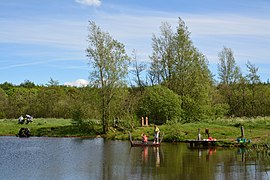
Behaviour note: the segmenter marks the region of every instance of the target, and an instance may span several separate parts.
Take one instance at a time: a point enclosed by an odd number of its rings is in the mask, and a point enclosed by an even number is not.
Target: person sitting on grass
[[[18,124],[24,124],[24,120],[23,116],[20,116],[18,119]]]
[[[26,117],[26,124],[30,123],[28,122],[33,122],[33,117],[27,114]]]

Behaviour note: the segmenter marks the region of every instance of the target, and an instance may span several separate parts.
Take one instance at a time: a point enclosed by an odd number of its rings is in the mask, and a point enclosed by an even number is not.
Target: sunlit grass
[[[36,136],[80,136],[93,135],[93,132],[87,130],[74,125],[73,124],[71,119],[64,119],[44,118],[36,118],[38,119],[34,119],[32,123],[26,124],[18,124],[18,121],[15,119],[1,119],[0,122],[0,134],[3,135],[9,135],[13,136],[13,135],[17,134],[20,128],[25,127],[29,128],[31,132],[31,135]]]
[[[233,118],[213,120],[202,122],[181,124],[181,123],[171,123],[159,126],[162,135],[164,133],[163,141],[176,142],[197,139],[198,131],[199,128],[203,139],[208,137],[204,130],[208,127],[210,136],[217,139],[217,140],[229,142],[236,141],[237,138],[241,136],[241,126],[244,126],[245,138],[250,140],[254,143],[270,143],[270,117],[261,117],[259,118]],[[31,123],[22,125],[17,123],[17,119],[0,119],[0,135],[16,135],[21,127],[27,127],[30,129],[33,136],[56,136],[58,137],[75,136],[83,137],[100,135],[102,131],[102,125],[94,120],[88,120],[81,126],[74,125],[74,121],[70,119],[37,118]],[[133,129],[127,128],[123,128],[119,129],[111,127],[106,137],[110,139],[129,140],[128,132],[131,132],[133,140],[141,140],[141,136],[144,132],[150,141],[153,140],[153,123],[147,127],[134,127]]]
[[[270,143],[270,118],[231,118],[229,119],[220,119],[213,121],[213,120],[205,122],[192,123],[188,123],[184,124],[178,123],[168,124],[159,126],[162,133],[164,133],[163,141],[176,142],[197,139],[199,129],[203,139],[207,139],[208,136],[205,132],[205,128],[209,129],[210,136],[220,141],[231,142],[235,142],[237,138],[241,136],[241,125],[244,129],[244,135],[247,140],[251,140],[251,142],[258,143]],[[149,140],[153,140],[153,125],[146,127],[138,127],[132,130],[131,131],[133,140],[141,140],[141,134],[144,133],[149,136]],[[123,139],[122,133],[110,132],[109,136],[115,139]],[[128,133],[126,133],[125,139],[128,139]]]

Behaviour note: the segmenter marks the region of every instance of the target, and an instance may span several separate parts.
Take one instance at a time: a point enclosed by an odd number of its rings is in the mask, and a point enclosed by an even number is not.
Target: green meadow
[[[235,142],[237,138],[241,136],[241,126],[244,126],[244,135],[247,140],[251,140],[251,144],[270,144],[270,117],[261,117],[259,118],[238,118],[220,119],[213,121],[209,121],[194,123],[187,123],[183,124],[177,123],[169,123],[159,126],[163,140],[167,142],[179,142],[187,140],[193,140],[197,138],[198,130],[199,128],[203,139],[208,137],[204,129],[209,129],[210,136],[220,141],[229,143],[231,142]],[[109,131],[106,135],[102,135],[102,126],[98,121],[90,120],[84,120],[83,123],[77,124],[76,125],[72,119],[63,119],[37,118],[31,123],[27,124],[18,124],[16,119],[0,119],[0,135],[15,136],[21,127],[29,127],[32,136],[64,137],[103,137],[115,140],[129,140],[128,132],[131,132],[133,140],[141,140],[141,133],[145,133],[150,141],[153,140],[153,125],[151,124],[146,127],[110,127]]]

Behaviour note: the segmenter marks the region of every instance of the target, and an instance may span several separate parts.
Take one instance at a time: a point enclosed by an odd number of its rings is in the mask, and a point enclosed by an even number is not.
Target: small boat
[[[142,141],[133,141],[132,138],[131,134],[129,131],[129,135],[131,146],[132,147],[143,147],[147,146],[158,147],[160,146],[163,138],[163,135],[161,138],[159,142],[157,143],[152,142],[148,141],[147,143],[143,143]]]

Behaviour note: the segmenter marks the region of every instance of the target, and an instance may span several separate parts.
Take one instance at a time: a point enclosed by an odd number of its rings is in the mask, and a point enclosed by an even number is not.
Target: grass
[[[199,127],[203,139],[208,137],[205,133],[205,129],[209,128],[210,136],[224,142],[232,142],[241,136],[241,126],[243,126],[245,131],[245,138],[256,144],[270,144],[270,117],[261,117],[259,118],[239,118],[221,119],[195,123],[190,123],[182,124],[178,123],[172,124],[167,124],[159,126],[162,135],[164,133],[163,140],[169,142],[178,142],[197,138],[197,135]],[[31,134],[34,136],[67,137],[73,136],[80,137],[94,137],[100,134],[102,129],[101,124],[96,123],[93,121],[87,121],[81,126],[74,126],[72,119],[61,119],[39,118],[27,125],[23,124],[23,125],[18,124],[16,119],[0,119],[0,135],[10,135],[15,136],[21,127],[27,127],[31,130]],[[153,125],[146,127],[138,127],[131,129],[122,128],[118,130],[111,127],[109,132],[105,137],[110,139],[123,140],[128,140],[128,131],[132,132],[132,139],[141,140],[141,134],[144,133],[148,135],[148,140],[153,140]]]
[[[16,119],[1,119],[0,122],[0,135],[10,135],[12,136],[18,133],[19,129],[23,127],[28,127],[31,131],[31,135],[36,136],[47,136],[56,137],[77,136],[94,136],[96,135],[96,131],[91,131],[91,129],[87,126],[83,128],[81,128],[78,126],[73,125],[73,123],[71,119],[65,119],[43,118],[38,118],[33,120],[33,122],[26,125],[27,124],[18,124]]]
[[[228,143],[235,142],[237,138],[241,136],[241,126],[245,127],[244,128],[244,132],[245,138],[253,143],[258,144],[270,144],[270,118],[261,117],[259,118],[243,118],[225,119],[221,119],[213,121],[200,122],[196,123],[190,123],[182,124],[178,123],[172,124],[168,124],[159,126],[160,130],[164,133],[163,141],[172,142],[179,142],[187,140],[193,140],[197,138],[199,127],[203,139],[207,139],[209,137],[205,133],[205,129],[208,128],[211,137],[224,142]],[[131,131],[133,140],[141,140],[141,134],[148,134],[149,140],[153,140],[153,125],[146,127],[137,127]],[[108,135],[110,138],[117,139],[123,139],[123,133],[116,132],[110,131]],[[127,132],[124,138],[128,139]]]

